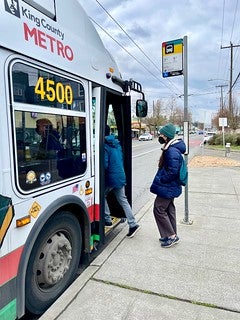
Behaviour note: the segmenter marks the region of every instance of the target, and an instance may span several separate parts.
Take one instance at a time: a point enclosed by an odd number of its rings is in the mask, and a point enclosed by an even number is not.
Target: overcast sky
[[[150,107],[152,106],[154,100],[160,99],[166,103],[173,96],[176,100],[176,104],[183,107],[183,98],[178,97],[184,93],[184,80],[182,76],[163,78],[161,73],[162,67],[162,55],[161,50],[163,42],[178,39],[187,36],[188,44],[188,106],[193,115],[193,120],[209,122],[213,113],[219,110],[221,91],[220,85],[229,85],[230,73],[230,48],[221,49],[221,47],[230,47],[230,42],[235,46],[240,44],[240,5],[237,0],[137,0],[79,0],[88,15],[94,20],[131,54],[131,56],[96,25],[94,24],[108,50],[114,56],[124,79],[132,78],[141,83]],[[233,83],[237,77],[240,70],[240,47],[233,47]],[[233,95],[239,98],[240,88],[240,82],[234,86]],[[222,87],[224,99],[228,99],[228,87]],[[114,18],[114,22],[109,15]],[[209,79],[218,79],[212,81]],[[123,28],[120,28],[117,23]]]

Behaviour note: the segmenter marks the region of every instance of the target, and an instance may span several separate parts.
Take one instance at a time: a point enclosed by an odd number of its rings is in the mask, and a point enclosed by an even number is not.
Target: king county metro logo
[[[18,0],[4,0],[5,6],[5,10],[11,14],[16,16],[20,18],[20,13]]]

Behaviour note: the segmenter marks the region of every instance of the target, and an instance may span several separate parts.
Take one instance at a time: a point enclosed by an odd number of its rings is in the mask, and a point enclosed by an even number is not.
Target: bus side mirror
[[[146,117],[147,115],[148,109],[148,105],[146,100],[137,100],[136,103],[136,116],[139,117]]]

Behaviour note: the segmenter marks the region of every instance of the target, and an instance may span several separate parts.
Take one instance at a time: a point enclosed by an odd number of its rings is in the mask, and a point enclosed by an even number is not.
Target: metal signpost
[[[223,143],[223,148],[225,145],[225,138],[224,131],[224,127],[227,127],[227,118],[219,118],[219,127],[222,127]]]
[[[188,164],[189,144],[189,135],[188,112],[188,76],[187,45],[187,36],[184,36],[184,38],[170,41],[162,43],[162,74],[164,78],[173,76],[184,75],[184,134],[183,138],[186,145],[186,152],[184,156],[187,164]],[[194,222],[189,219],[188,200],[188,183],[185,187],[185,215],[183,220],[181,220],[182,223],[190,225]]]

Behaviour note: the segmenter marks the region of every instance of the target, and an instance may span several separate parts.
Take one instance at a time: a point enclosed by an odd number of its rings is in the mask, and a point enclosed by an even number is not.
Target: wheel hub
[[[72,250],[71,244],[68,240],[63,233],[60,232],[55,234],[50,238],[48,240],[44,247],[43,247],[37,263],[37,276],[38,282],[41,287],[47,287],[52,286],[62,279],[69,268],[72,258],[71,254]]]

